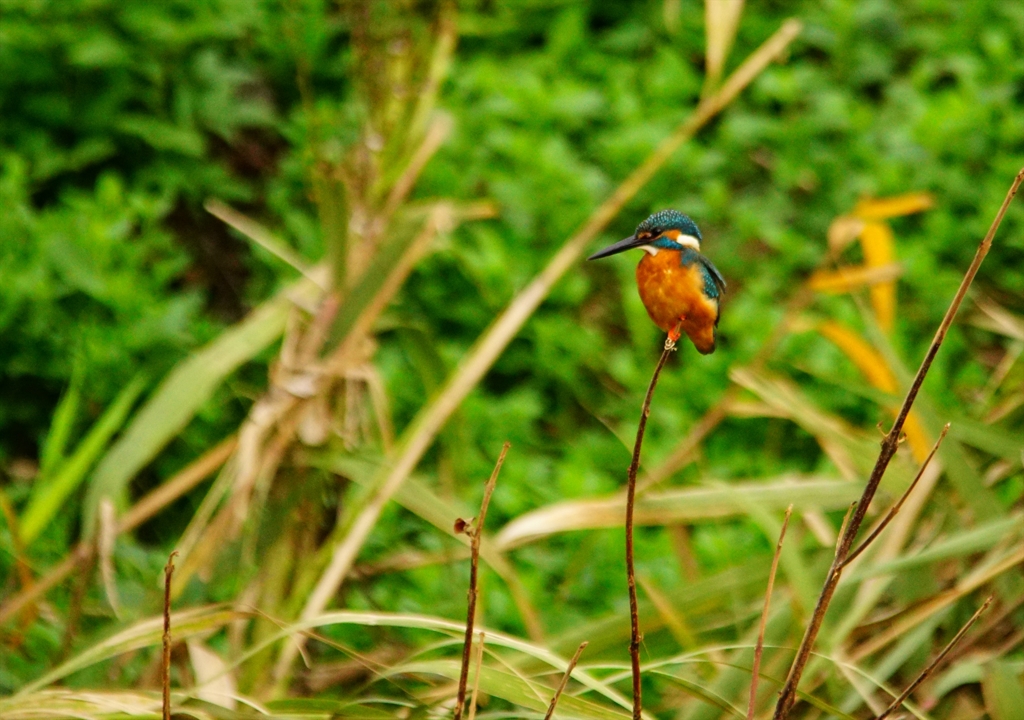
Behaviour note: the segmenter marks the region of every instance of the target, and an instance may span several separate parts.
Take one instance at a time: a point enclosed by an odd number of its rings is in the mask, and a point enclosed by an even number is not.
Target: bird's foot
[[[676,342],[681,338],[681,332],[682,318],[680,322],[673,328],[669,332],[664,347],[666,351],[671,351],[676,349]]]

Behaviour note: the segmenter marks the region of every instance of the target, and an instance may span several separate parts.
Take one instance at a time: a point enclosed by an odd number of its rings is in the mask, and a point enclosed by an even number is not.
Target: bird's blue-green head
[[[662,210],[650,216],[640,223],[633,235],[605,248],[590,256],[589,260],[602,258],[635,248],[642,248],[652,253],[662,249],[671,250],[682,250],[688,247],[699,251],[702,237],[695,223],[686,215],[675,210]]]

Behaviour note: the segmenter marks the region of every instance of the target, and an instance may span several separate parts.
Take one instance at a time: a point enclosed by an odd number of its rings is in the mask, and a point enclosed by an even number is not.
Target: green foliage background
[[[134,376],[143,375],[151,388],[170,368],[296,276],[291,268],[226,229],[201,208],[210,196],[232,204],[271,227],[311,263],[325,252],[308,181],[310,124],[330,125],[346,143],[358,128],[347,27],[329,3],[220,0],[126,3],[103,0],[0,0],[0,464],[4,492],[22,508],[32,484],[17,467],[38,459],[60,397],[75,382],[84,400],[71,437],[76,441]],[[705,359],[686,347],[664,373],[653,408],[644,462],[655,466],[729,387],[729,368],[749,362],[782,317],[787,298],[826,257],[828,225],[862,198],[925,190],[935,196],[934,210],[893,221],[902,274],[893,344],[908,366],[916,366],[1009,182],[1024,162],[1024,5],[1012,0],[960,3],[833,1],[747,4],[729,70],[791,15],[806,24],[784,63],[772,65],[708,128],[683,147],[625,209],[602,240],[623,238],[651,211],[673,206],[696,218],[706,239],[705,250],[729,281],[717,352]],[[461,3],[459,46],[440,100],[455,129],[416,187],[415,198],[494,199],[499,217],[461,226],[418,266],[378,326],[376,365],[383,374],[397,429],[404,427],[491,321],[608,194],[699,100],[703,83],[704,11],[700,3],[523,1]],[[632,288],[632,261],[621,258],[580,266],[565,277],[444,430],[420,471],[442,496],[475,504],[502,440],[514,445],[493,502],[492,527],[547,503],[615,492],[621,485],[637,411],[661,342]],[[512,554],[551,636],[624,605],[620,530],[561,535]],[[729,419],[705,442],[701,458],[673,478],[673,485],[825,469],[829,463],[812,436],[784,419]],[[889,418],[855,367],[824,339],[806,332],[789,336],[771,361],[824,408],[866,428]],[[948,339],[927,382],[931,424],[985,413],[978,396],[1010,341],[961,323]],[[236,428],[265,384],[268,355],[242,368],[130,489],[136,498]],[[465,563],[450,563],[353,582],[344,591],[347,606],[426,612],[457,619],[464,611]],[[153,613],[152,579],[201,499],[203,487],[118,544],[117,562],[129,618]],[[1015,204],[976,282],[976,290],[1020,316],[1024,311],[1024,206]],[[772,541],[753,520],[697,525],[692,546],[703,573],[770,556]],[[452,546],[426,523],[392,504],[360,558],[372,562],[400,546],[432,552]],[[62,654],[60,628],[35,623],[22,661],[0,668],[0,688],[10,692]],[[643,530],[638,551],[642,571],[667,587],[682,582],[667,532]],[[80,531],[81,514],[70,504],[46,532],[32,559],[42,568],[61,558]],[[520,633],[525,629],[500,582],[485,585],[487,624]],[[257,568],[245,567],[237,577],[189,587],[187,603],[231,598]],[[988,492],[1002,513],[1020,507],[1024,479],[1019,464]],[[90,589],[84,613],[85,642],[110,624],[100,588]],[[862,316],[846,298],[826,298],[814,310],[859,328]],[[973,510],[954,484],[943,484],[938,495],[969,524]],[[1024,414],[1018,409],[1001,422],[999,438],[1024,438]],[[14,589],[13,555],[0,551],[0,592]],[[312,104],[302,105],[295,68],[308,68]],[[1024,370],[1018,362],[1003,387],[1020,392]],[[381,636],[369,632],[351,641],[370,648]],[[970,477],[985,470],[969,450]],[[70,588],[53,595],[57,606],[67,604]]]

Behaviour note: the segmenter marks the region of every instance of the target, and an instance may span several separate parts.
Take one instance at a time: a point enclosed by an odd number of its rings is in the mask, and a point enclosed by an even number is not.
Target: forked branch
[[[944,427],[937,441],[924,461],[914,479],[900,498],[893,506],[878,525],[861,543],[858,547],[849,553],[843,565],[844,568],[854,561],[881,533],[894,518],[917,485],[946,436],[950,426],[948,422]]]
[[[786,720],[796,700],[796,691],[827,610],[838,584],[852,546],[871,502],[888,465],[896,452],[904,424],[924,380],[962,302],[980,266],[991,246],[994,237],[1010,204],[1024,179],[1024,167],[1013,181],[988,231],[980,244],[912,382],[892,428],[882,441],[880,452],[863,493],[839,542],[835,558],[829,570],[822,590],[782,690],[775,709],[774,720]]]

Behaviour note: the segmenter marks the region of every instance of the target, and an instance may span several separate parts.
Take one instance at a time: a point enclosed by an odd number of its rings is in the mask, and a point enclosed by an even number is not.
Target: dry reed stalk
[[[898,447],[904,424],[930,367],[979,268],[990,248],[995,234],[1010,204],[1024,179],[1024,167],[1017,174],[976,253],[924,357],[891,429],[882,441],[880,453],[861,497],[838,543],[836,554],[811,618],[792,664],[775,709],[774,720],[787,720],[795,703],[797,688],[829,605],[837,587],[851,547],[883,475]]]
[[[12,549],[15,563],[15,573],[18,579],[21,591],[17,597],[31,592],[35,584],[31,567],[25,557],[25,549],[20,536],[18,517],[6,493],[0,490],[0,511],[3,515],[10,533]],[[24,640],[24,633],[32,623],[38,614],[38,607],[34,605],[26,608],[21,618],[20,628],[7,641],[8,647],[15,650],[19,648]]]
[[[1024,544],[1019,544],[1001,556],[992,557],[992,553],[981,561],[982,567],[976,569],[967,576],[959,580],[954,587],[930,597],[889,620],[885,628],[868,639],[847,654],[852,662],[860,661],[899,639],[930,617],[970,594],[1010,569],[1017,569],[1024,564]]]
[[[787,508],[772,562],[765,595],[753,660],[751,685],[748,704],[747,720],[753,720],[755,712],[755,703],[764,643],[764,638],[772,593],[784,539],[793,508],[792,504]]]
[[[626,561],[631,623],[631,639],[629,647],[632,672],[633,706],[633,720],[641,720],[642,710],[640,658],[639,653],[641,638],[639,625],[634,556],[634,541],[633,536],[636,481],[642,445],[650,409],[651,400],[661,372],[669,356],[676,348],[674,340],[667,339],[663,351],[655,369],[644,399],[635,442],[627,477],[627,493],[625,527],[626,543]],[[673,331],[677,336],[681,326],[680,322]]]
[[[584,640],[579,646],[573,657],[570,661],[558,687],[555,692],[546,713],[544,720],[551,720],[559,700],[567,684],[572,672],[577,664],[584,650],[587,646],[588,642]]]
[[[507,453],[511,444],[506,440],[485,489],[478,518],[471,524],[460,519],[456,525],[471,538],[471,554],[470,581],[468,595],[467,619],[456,705],[454,715],[455,720],[461,719],[465,702],[472,645],[472,640],[478,594],[478,569],[481,538],[487,511],[491,497]]]

